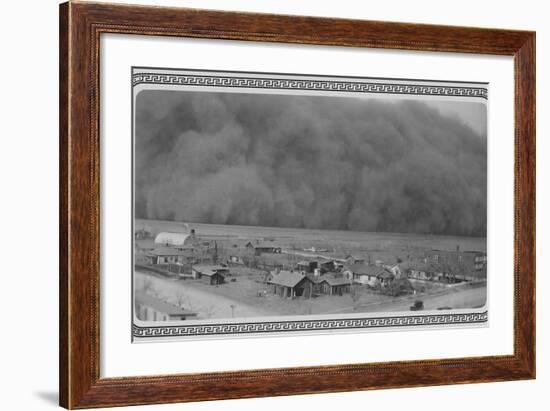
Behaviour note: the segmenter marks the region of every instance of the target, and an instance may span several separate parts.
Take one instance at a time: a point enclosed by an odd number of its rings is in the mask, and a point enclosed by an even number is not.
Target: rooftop
[[[386,272],[385,268],[378,266],[359,263],[355,264],[353,264],[347,267],[347,268],[355,274],[360,275],[378,276],[379,275],[385,272]]]
[[[318,278],[317,282],[319,283],[326,282],[330,285],[333,286],[344,285],[348,285],[351,283],[350,280],[344,277],[337,277],[333,275],[329,274],[326,274]]]
[[[222,271],[228,271],[229,269],[230,268],[219,265],[193,265],[192,269],[202,274],[207,276],[211,276]]]
[[[194,316],[198,315],[195,312],[189,311],[168,303],[155,297],[150,295],[143,292],[136,292],[134,296],[134,300],[136,304],[144,305],[153,309],[158,312],[161,312],[170,315],[179,315]]]
[[[294,287],[302,280],[307,277],[300,272],[296,271],[293,272],[289,271],[281,271],[278,273],[273,273],[270,280],[268,280],[269,283],[289,287]]]

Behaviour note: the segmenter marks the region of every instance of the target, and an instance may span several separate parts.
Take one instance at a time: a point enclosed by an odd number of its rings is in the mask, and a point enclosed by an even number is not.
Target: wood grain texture
[[[70,2],[60,5],[60,319],[60,404],[67,408],[82,408],[298,394],[526,379],[535,377],[535,36],[534,32],[321,18],[223,12],[188,9]],[[118,33],[263,41],[445,52],[481,53],[515,56],[515,236],[514,355],[506,356],[292,368],[146,377],[100,378],[99,367],[99,142],[99,54],[101,33]]]

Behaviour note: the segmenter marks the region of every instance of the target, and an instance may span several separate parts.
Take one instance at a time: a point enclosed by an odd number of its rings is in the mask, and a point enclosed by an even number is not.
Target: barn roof
[[[134,299],[135,303],[149,307],[156,311],[164,313],[170,315],[180,315],[194,316],[198,315],[194,312],[186,310],[152,296],[143,292],[135,292]]]
[[[181,246],[185,245],[185,241],[191,236],[187,233],[171,232],[160,232],[155,238],[155,244],[161,244],[175,246]]]
[[[308,278],[303,274],[296,271],[293,272],[289,271],[281,271],[278,273],[273,273],[270,280],[268,280],[268,283],[289,287],[293,288],[301,281],[305,278]]]

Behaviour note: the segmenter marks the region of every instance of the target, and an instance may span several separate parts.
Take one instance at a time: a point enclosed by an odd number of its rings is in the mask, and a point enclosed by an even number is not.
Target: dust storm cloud
[[[486,132],[480,133],[456,117],[443,116],[435,106],[415,101],[395,101],[353,98],[173,91],[142,91],[137,95],[135,109],[135,212],[137,218],[164,219],[191,222],[411,233],[486,236],[486,192],[487,162]],[[481,103],[458,103],[479,105],[480,110],[486,110]]]

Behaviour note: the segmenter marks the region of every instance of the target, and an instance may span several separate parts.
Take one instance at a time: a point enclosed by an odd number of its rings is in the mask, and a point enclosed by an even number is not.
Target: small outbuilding
[[[224,266],[216,265],[196,265],[192,267],[192,275],[194,279],[199,279],[208,284],[213,285],[217,285],[225,283],[225,278],[229,273],[229,268]]]

